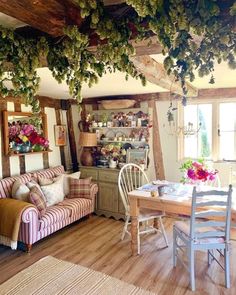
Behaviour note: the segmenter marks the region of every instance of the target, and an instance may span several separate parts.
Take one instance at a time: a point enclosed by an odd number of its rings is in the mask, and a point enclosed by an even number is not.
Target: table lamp
[[[97,137],[96,133],[82,132],[80,132],[79,137],[79,145],[84,148],[83,149],[80,160],[82,165],[87,166],[93,166],[93,157],[91,153],[90,147],[94,147],[97,146]]]

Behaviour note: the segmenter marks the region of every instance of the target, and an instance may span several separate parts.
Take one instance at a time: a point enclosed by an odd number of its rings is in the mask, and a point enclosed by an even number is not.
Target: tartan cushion
[[[91,177],[84,179],[78,179],[70,177],[69,178],[69,188],[70,192],[69,193],[68,198],[90,198],[90,194],[91,180],[92,179]]]
[[[45,213],[47,208],[45,198],[42,193],[41,190],[39,190],[37,186],[33,186],[30,190],[29,199],[30,203],[31,203],[36,206],[39,212],[40,217],[42,217]]]

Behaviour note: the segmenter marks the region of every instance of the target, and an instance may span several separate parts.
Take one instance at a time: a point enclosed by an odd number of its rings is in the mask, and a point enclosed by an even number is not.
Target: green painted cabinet
[[[96,208],[95,213],[99,215],[103,215],[107,217],[113,217],[118,220],[119,219],[124,219],[124,215],[125,211],[121,198],[119,194],[118,185],[118,176],[120,170],[116,169],[105,168],[89,167],[80,167],[81,174],[81,178],[86,178],[92,176],[92,181],[98,183],[98,192],[96,204]]]

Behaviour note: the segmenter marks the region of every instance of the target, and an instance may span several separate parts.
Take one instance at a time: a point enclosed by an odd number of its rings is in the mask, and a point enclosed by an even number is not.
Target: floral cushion
[[[28,197],[30,192],[30,190],[27,186],[26,184],[22,183],[20,179],[17,179],[14,183],[12,187],[12,198],[27,202],[28,201]]]
[[[91,180],[92,179],[90,176],[89,178],[83,179],[81,179],[69,178],[69,186],[70,190],[69,193],[68,198],[90,198],[90,194]]]
[[[63,183],[64,175],[61,175],[57,180],[57,181],[51,184],[43,186],[41,186],[41,189],[46,199],[47,208],[48,207],[54,205],[64,200],[64,196]]]
[[[29,200],[32,204],[36,206],[39,212],[40,217],[41,217],[45,214],[46,210],[46,202],[44,196],[41,191],[42,190],[39,190],[37,186],[33,186],[30,190],[29,196]]]

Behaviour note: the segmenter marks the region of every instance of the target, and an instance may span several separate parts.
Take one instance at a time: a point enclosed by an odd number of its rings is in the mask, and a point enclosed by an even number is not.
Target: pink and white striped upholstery
[[[17,176],[5,178],[1,180],[0,181],[0,198],[7,198],[11,197],[11,193],[13,184],[16,180],[19,180],[24,184],[30,181],[31,179],[31,174],[29,173],[27,173],[20,176]]]
[[[37,209],[32,207],[25,210],[22,215],[22,220],[18,240],[26,244],[33,244],[43,238],[72,223],[93,212],[95,205],[95,198],[98,188],[96,184],[91,184],[90,198],[82,198],[66,199],[58,204],[47,208],[45,214],[40,218],[39,214]],[[56,167],[25,174],[18,177],[10,177],[5,179],[0,180],[0,190],[1,198],[11,197],[11,189],[14,182],[17,178],[21,180],[23,183],[27,183],[33,178],[38,180],[38,176],[46,178],[55,177],[64,172],[64,166],[58,166]]]
[[[65,172],[64,170],[64,166],[60,165],[55,167],[42,170],[36,171],[32,173],[32,178],[38,181],[39,176],[41,178],[45,178],[50,179],[48,178],[53,178]]]

